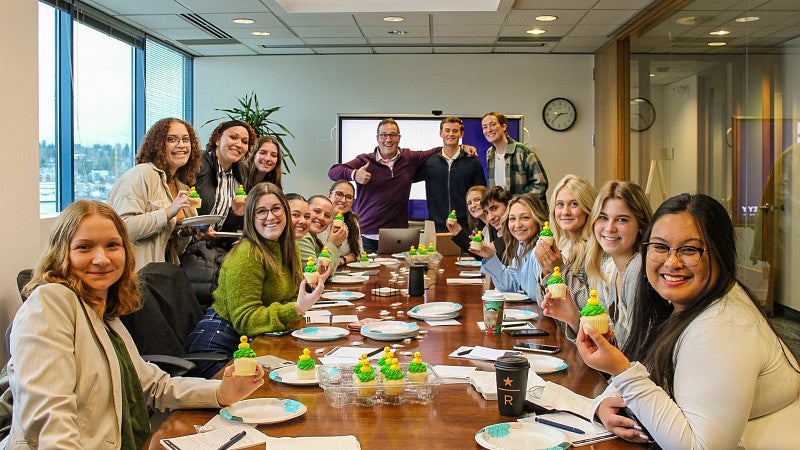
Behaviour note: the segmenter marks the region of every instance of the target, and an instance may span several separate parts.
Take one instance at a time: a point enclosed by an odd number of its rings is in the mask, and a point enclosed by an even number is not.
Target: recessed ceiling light
[[[246,18],[237,18],[233,20],[234,23],[239,24],[251,24],[255,22],[255,20],[254,19]]]
[[[727,43],[725,42],[710,42],[706,45],[714,47],[718,47],[727,45]]]
[[[761,18],[754,16],[747,16],[743,17],[735,18],[735,22],[741,23],[758,21]]]
[[[268,36],[272,33],[264,31],[263,31],[255,31],[251,32],[251,35],[256,36]]]
[[[535,29],[531,29],[526,31],[527,34],[538,35],[540,35],[546,33],[546,31],[542,29],[536,28]]]
[[[405,20],[404,17],[398,16],[385,16],[387,17],[383,17],[382,20],[388,22],[401,22]]]
[[[650,73],[649,75],[650,77],[654,77],[657,75],[654,73]]]
[[[405,30],[392,30],[387,32],[389,33],[387,34],[396,35],[405,35],[409,33]]]
[[[686,17],[678,18],[676,21],[677,24],[686,25],[696,25],[698,22],[696,17],[694,16],[690,16]]]
[[[711,35],[720,36],[722,36],[730,34],[730,31],[723,29],[719,29],[708,33]]]
[[[557,16],[549,15],[543,15],[535,17],[536,22],[537,21],[546,22],[553,21],[557,20]]]

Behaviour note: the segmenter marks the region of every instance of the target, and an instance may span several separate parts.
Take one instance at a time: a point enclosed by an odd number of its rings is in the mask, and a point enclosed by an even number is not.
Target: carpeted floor
[[[769,320],[777,332],[799,360],[800,358],[800,323],[796,321],[783,317],[773,317]]]

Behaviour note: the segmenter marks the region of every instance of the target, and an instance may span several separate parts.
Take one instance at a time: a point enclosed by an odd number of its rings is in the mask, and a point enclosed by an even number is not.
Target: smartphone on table
[[[518,343],[513,346],[513,349],[522,351],[542,353],[552,354],[561,351],[560,347],[551,345],[547,345],[531,343]]]
[[[545,336],[549,336],[549,332],[547,330],[535,328],[523,328],[521,329],[514,329],[506,330],[507,334],[512,337],[526,337]]]

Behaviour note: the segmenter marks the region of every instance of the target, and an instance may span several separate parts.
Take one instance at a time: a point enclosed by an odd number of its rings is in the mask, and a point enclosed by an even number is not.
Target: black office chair
[[[23,303],[28,297],[22,292],[25,285],[32,279],[33,275],[33,269],[23,269],[18,273],[17,278],[17,285],[20,296]],[[9,324],[6,330],[5,335],[5,340],[7,353],[7,357],[11,358],[10,357],[10,338],[12,327],[13,321],[12,319],[12,324]]]
[[[138,271],[140,289],[142,296],[142,307],[134,313],[120,318],[131,335],[143,359],[155,364],[173,376],[182,376],[195,368],[195,361],[226,361],[229,356],[212,353],[185,353],[183,345],[186,338],[203,316],[204,312],[198,303],[185,273],[180,266],[169,263],[156,262],[147,264]]]

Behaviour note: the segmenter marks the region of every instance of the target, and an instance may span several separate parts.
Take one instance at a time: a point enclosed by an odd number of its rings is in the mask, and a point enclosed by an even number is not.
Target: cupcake
[[[429,258],[429,255],[427,250],[425,246],[421,244],[417,250],[417,261],[423,263],[428,262]]]
[[[200,208],[202,204],[202,199],[198,193],[197,192],[195,187],[191,187],[191,188],[188,194],[188,198],[190,206],[196,209]]]
[[[362,251],[360,258],[360,263],[362,267],[368,267],[370,262],[366,252]]]
[[[344,220],[343,216],[341,212],[337,212],[335,216],[334,217],[332,226],[333,228],[337,228],[343,226],[344,222]]]
[[[360,362],[354,366],[354,371],[353,369],[354,374],[358,374],[360,372],[361,364]],[[366,360],[368,359],[368,355],[366,353],[362,353],[361,356],[360,361]]]
[[[392,361],[395,357],[394,352],[393,350],[390,350],[384,361],[384,362],[381,366],[380,364],[379,370],[382,375],[385,375],[386,371],[391,367]]]
[[[354,373],[354,384],[356,388],[357,395],[361,397],[369,397],[375,395],[377,382],[375,378],[375,374],[373,369],[369,364],[369,362],[367,358],[360,360],[358,372]]]
[[[309,257],[306,265],[304,269],[304,276],[308,284],[316,284],[318,280],[318,269],[315,263],[313,257]]]
[[[446,218],[446,223],[450,225],[455,225],[457,222],[457,217],[454,209],[449,214],[447,220]]]
[[[480,251],[482,247],[483,243],[483,238],[482,233],[483,232],[479,231],[472,237],[470,245],[470,249],[477,251]]]
[[[381,358],[379,359],[378,364],[381,368],[382,367],[391,361],[391,349],[389,346],[385,346],[383,354]],[[361,358],[364,359],[364,357]]]
[[[396,396],[402,394],[405,389],[405,377],[403,372],[396,357],[391,360],[391,365],[384,371],[383,388],[384,394],[391,396]]]
[[[245,203],[246,201],[247,195],[242,185],[239,185],[239,186],[235,194],[235,200],[234,198],[235,203]]]
[[[318,268],[324,272],[331,263],[331,259],[329,251],[327,246],[324,246],[319,254],[317,258],[317,264]]]
[[[422,361],[420,352],[415,352],[413,360],[409,363],[407,376],[409,381],[419,383],[423,383],[427,382],[428,376],[427,368],[427,364]]]
[[[250,347],[247,336],[241,336],[238,348],[233,355],[235,368],[234,375],[241,376],[247,376],[254,375],[256,371],[257,362],[255,358],[256,354]]]
[[[606,334],[609,330],[609,317],[597,297],[597,290],[591,290],[587,304],[581,311],[580,326],[582,327],[588,325],[595,329],[599,334]]]
[[[562,298],[566,297],[566,285],[561,275],[560,268],[556,266],[553,273],[547,282],[547,287],[551,295],[551,298]]]
[[[407,260],[409,264],[413,264],[417,262],[418,260],[418,254],[415,246],[412,245],[409,250],[407,254]]]
[[[549,226],[549,222],[545,221],[542,229],[539,234],[539,239],[544,242],[548,246],[552,246],[554,243],[554,236]]]
[[[302,353],[299,358],[297,365],[297,380],[313,380],[316,376],[315,363],[310,354],[310,350],[308,348],[304,348]]]

